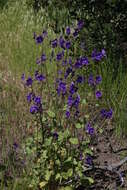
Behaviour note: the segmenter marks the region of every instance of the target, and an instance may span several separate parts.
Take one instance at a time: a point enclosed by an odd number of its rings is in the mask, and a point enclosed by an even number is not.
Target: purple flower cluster
[[[44,40],[44,39],[47,35],[47,31],[44,30],[41,35],[38,35],[38,37],[34,31],[33,37],[37,44],[41,44]]]
[[[101,61],[103,57],[106,57],[106,53],[104,49],[103,48],[101,52],[97,52],[96,50],[93,51],[91,57],[92,55],[92,59],[96,61]]]
[[[103,118],[107,119],[111,119],[113,114],[113,110],[111,109],[107,111],[106,109],[101,109],[100,113],[102,117]]]
[[[95,76],[97,77],[95,79],[94,77],[91,73],[88,78],[88,83],[90,86],[94,86],[99,85],[102,81],[102,77],[99,75]]]

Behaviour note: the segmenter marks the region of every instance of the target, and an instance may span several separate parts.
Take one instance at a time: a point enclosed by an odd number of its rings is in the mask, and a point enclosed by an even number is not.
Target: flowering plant
[[[64,186],[69,185],[74,188],[81,184],[90,184],[94,182],[93,179],[84,174],[85,169],[93,164],[93,152],[91,147],[93,138],[102,126],[103,123],[108,119],[112,118],[112,109],[107,109],[103,108],[102,97],[103,99],[103,92],[100,86],[102,78],[98,72],[98,68],[101,61],[106,57],[106,53],[103,48],[99,53],[95,49],[90,55],[82,54],[77,57],[77,49],[75,44],[78,40],[78,36],[84,25],[83,21],[79,20],[75,29],[68,27],[65,29],[65,33],[49,42],[50,57],[46,56],[44,50],[36,61],[37,69],[32,77],[25,78],[23,73],[22,78],[25,87],[28,87],[27,101],[30,106],[30,112],[36,120],[37,130],[33,136],[34,142],[36,145],[36,155],[35,164],[32,169],[30,176],[31,181],[29,186],[35,189],[39,188],[41,189],[45,188],[54,189],[60,186]],[[45,40],[48,40],[48,33],[44,30],[41,35],[37,36],[34,32],[34,39],[37,46],[41,46]],[[95,125],[99,124],[96,128]]]

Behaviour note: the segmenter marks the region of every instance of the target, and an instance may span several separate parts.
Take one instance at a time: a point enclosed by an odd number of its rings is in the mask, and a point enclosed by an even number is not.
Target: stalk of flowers
[[[44,51],[42,54],[36,61],[38,68],[35,72],[34,77],[29,77],[25,80],[24,74],[21,76],[25,86],[29,88],[29,92],[27,95],[27,100],[30,106],[30,113],[36,116],[37,115],[39,119],[38,121],[41,125],[42,139],[42,146],[47,138],[51,139],[52,146],[48,147],[49,149],[49,153],[56,157],[60,157],[60,161],[63,162],[66,157],[66,149],[68,153],[72,158],[72,174],[73,176],[76,170],[73,163],[76,162],[80,158],[82,165],[85,161],[89,165],[93,164],[91,155],[84,153],[84,146],[82,141],[86,141],[84,137],[88,136],[89,140],[95,134],[94,123],[90,117],[85,122],[85,115],[81,112],[83,112],[81,104],[84,97],[84,92],[87,88],[92,92],[96,102],[100,102],[102,100],[103,94],[99,86],[102,81],[102,78],[99,74],[93,75],[91,71],[92,66],[90,65],[97,63],[107,56],[106,55],[104,48],[98,53],[95,49],[91,56],[93,61],[92,63],[86,55],[74,56],[73,50],[75,49],[74,44],[75,40],[85,24],[81,21],[79,21],[73,33],[71,28],[67,27],[65,35],[63,35],[58,38],[51,40],[49,44],[49,48],[51,48],[51,56],[48,58]],[[57,68],[52,75],[56,75],[55,79],[48,75],[48,69],[46,63],[52,61],[54,58]],[[104,108],[99,113],[100,116],[105,119],[111,119],[113,114],[112,110],[108,110]],[[42,45],[48,33],[44,33],[38,36],[34,36],[35,43],[38,45]],[[67,129],[69,134],[70,135],[66,134],[66,138],[59,144],[62,137],[60,139],[60,132],[64,133]],[[34,88],[35,83],[39,85],[40,94],[37,94]],[[45,116],[48,122],[48,126],[44,127],[43,117]],[[82,132],[82,138],[78,137],[78,133],[81,128]],[[54,81],[54,82],[51,81],[51,85],[53,82],[55,84],[51,89],[50,84],[50,79]],[[44,103],[45,102],[44,97],[48,96],[48,102]],[[48,89],[48,93],[44,94],[45,88]],[[61,146],[63,146],[64,151],[61,154]],[[55,95],[55,100],[50,100],[54,97]],[[47,82],[47,86],[43,85]],[[86,147],[91,143],[88,143]],[[78,150],[77,147],[81,147]],[[70,146],[70,149],[67,148]],[[59,167],[56,169],[59,170]],[[91,114],[95,114],[94,112]],[[65,128],[64,126],[68,126]]]

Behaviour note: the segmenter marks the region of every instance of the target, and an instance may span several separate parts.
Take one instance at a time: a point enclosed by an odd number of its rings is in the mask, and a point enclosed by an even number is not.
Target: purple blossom
[[[32,78],[31,77],[27,77],[29,78],[26,80],[26,86],[31,86],[33,82]]]
[[[77,108],[78,108],[80,101],[80,96],[79,93],[73,103],[73,105]]]
[[[28,94],[27,97],[27,101],[30,103],[32,101],[33,97],[33,93],[32,92]]]
[[[37,75],[36,80],[40,81],[40,82],[45,80],[46,79],[44,75],[40,74],[41,75]]]
[[[91,165],[93,164],[93,161],[91,156],[87,156],[85,162],[86,164]]]
[[[70,117],[70,111],[68,110],[67,109],[65,114],[67,119],[68,118]]]
[[[36,39],[37,44],[39,44],[43,42],[43,37],[40,35],[41,36],[37,36]]]
[[[71,107],[73,103],[74,99],[73,101],[73,98],[71,94],[68,98],[67,104],[69,108],[70,107]]]
[[[38,104],[36,105],[41,104],[41,97],[40,96],[36,96],[34,99],[35,104]]]
[[[76,80],[77,83],[82,83],[84,80],[85,79],[81,76],[78,76]]]
[[[64,74],[65,80],[67,78],[72,71],[72,69],[73,68],[69,67],[66,69],[65,76]]]
[[[84,65],[88,65],[89,63],[88,58],[84,57],[81,57],[81,64]]]
[[[24,82],[25,78],[25,74],[23,73],[21,77],[21,81],[22,79]]]
[[[73,36],[76,37],[77,37],[79,33],[79,29],[76,28],[74,31]]]
[[[63,37],[61,36],[60,35],[59,42],[60,47],[64,49],[65,47],[65,41]]]
[[[94,129],[89,122],[86,126],[86,131],[89,135],[93,135],[94,133]]]
[[[63,58],[64,54],[64,52],[59,52],[61,53],[58,53],[56,57],[57,61],[59,61]]]
[[[44,39],[46,37],[48,33],[47,32],[45,29],[42,33]]]
[[[113,114],[113,110],[111,108],[108,112],[106,109],[101,109],[100,113],[102,117],[102,118],[111,119]]]
[[[57,92],[59,96],[62,91],[63,96],[66,92],[66,83],[61,81],[59,81]]]
[[[56,141],[58,138],[58,133],[57,132],[53,132],[53,136]]]
[[[32,105],[30,108],[30,113],[33,114],[37,113],[39,109],[37,105]]]
[[[71,82],[70,88],[70,92],[69,90],[70,94],[74,94],[77,90],[78,89],[75,85],[74,82]]]
[[[98,90],[97,92],[96,90],[96,98],[98,99],[102,97],[102,92]]]
[[[69,35],[70,35],[71,31],[70,27],[67,27],[66,30],[66,34]]]
[[[13,147],[16,151],[19,146],[18,143],[14,142],[13,145]]]
[[[96,84],[100,84],[102,80],[102,78],[99,74],[97,77],[96,75]]]
[[[58,40],[56,39],[55,39],[51,41],[52,48],[56,48],[58,44]]]
[[[74,64],[75,68],[81,68],[82,66],[82,64],[81,59],[77,59],[75,65]]]
[[[79,20],[77,24],[78,29],[81,30],[83,28],[84,24],[85,23],[81,20]]]
[[[68,40],[65,45],[66,47],[66,49],[70,49],[71,45],[71,44]]]
[[[42,54],[41,59],[42,62],[46,61],[46,55],[44,54]]]
[[[89,85],[94,85],[94,79],[92,74],[90,74],[88,80]]]
[[[101,52],[96,52],[96,50],[93,50],[92,55],[91,55],[93,60],[97,61],[101,61],[104,56],[105,58],[106,54],[106,53],[104,49],[103,48]]]

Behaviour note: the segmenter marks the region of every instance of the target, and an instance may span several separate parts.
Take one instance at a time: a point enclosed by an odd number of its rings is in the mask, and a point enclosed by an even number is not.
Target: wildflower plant
[[[102,78],[98,70],[102,60],[107,57],[104,48],[99,53],[95,50],[89,55],[81,53],[82,54],[77,56],[75,43],[79,40],[78,36],[84,26],[84,21],[79,20],[76,27],[74,28],[67,27],[64,33],[51,40],[48,39],[48,32],[44,31],[40,35],[34,34],[34,39],[38,48],[42,47],[41,55],[39,55],[36,61],[37,69],[33,76],[28,76],[26,79],[24,73],[22,76],[22,81],[27,89],[28,87],[28,94],[26,95],[26,99],[30,107],[29,111],[35,118],[37,124],[33,140],[34,140],[36,147],[36,159],[30,175],[31,180],[29,185],[35,189],[40,188],[56,188],[59,186],[64,186],[68,184],[74,188],[82,183],[91,182],[91,178],[85,176],[84,173],[85,168],[93,164],[93,153],[91,146],[92,137],[95,136],[98,130],[107,119],[111,119],[113,113],[112,109],[104,108],[103,105],[103,89],[101,89]],[[49,47],[43,47],[44,40],[49,41]],[[50,56],[45,54],[45,48],[49,48]],[[49,69],[52,65],[53,70]],[[97,123],[98,127],[94,128]]]

